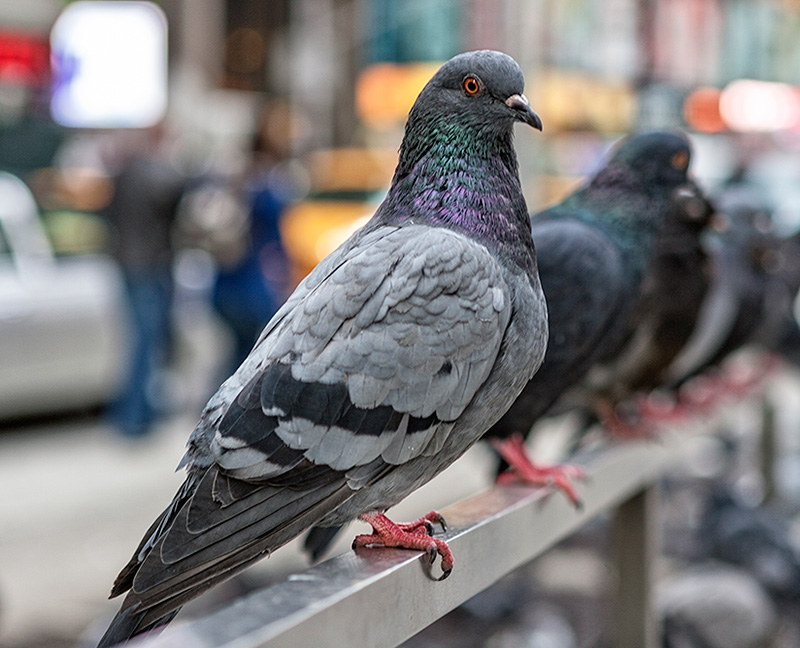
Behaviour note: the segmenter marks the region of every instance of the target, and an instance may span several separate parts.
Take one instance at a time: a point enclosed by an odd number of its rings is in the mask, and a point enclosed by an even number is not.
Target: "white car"
[[[80,409],[103,404],[113,397],[123,376],[127,332],[122,279],[115,262],[109,256],[85,255],[65,258],[55,257],[40,222],[35,201],[28,187],[16,176],[0,171],[0,419]]]

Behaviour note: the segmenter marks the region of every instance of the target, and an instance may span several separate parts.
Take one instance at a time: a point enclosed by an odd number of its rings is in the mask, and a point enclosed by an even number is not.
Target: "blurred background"
[[[517,146],[525,195],[532,212],[558,200],[598,167],[610,144],[632,130],[676,127],[689,133],[695,148],[693,173],[711,194],[731,182],[744,183],[770,211],[777,231],[788,235],[800,226],[800,2],[780,0],[165,0],[156,3],[47,0],[0,0],[0,536],[0,644],[9,646],[74,645],[104,623],[117,605],[103,600],[117,571],[181,479],[172,471],[203,404],[249,349],[258,332],[300,278],[374,212],[391,178],[407,112],[420,89],[442,62],[463,50],[490,48],[505,51],[519,62],[526,76],[526,93],[544,123],[544,133],[518,128]],[[489,483],[481,471],[465,470],[445,491],[441,505]],[[278,557],[268,567],[280,572]]]

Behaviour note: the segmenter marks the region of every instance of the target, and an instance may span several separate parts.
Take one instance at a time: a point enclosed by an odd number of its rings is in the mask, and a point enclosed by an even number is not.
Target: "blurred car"
[[[0,171],[0,419],[5,419],[87,408],[105,403],[113,397],[121,380],[124,362],[126,327],[122,278],[115,262],[106,255],[55,256],[39,219],[36,202],[27,186],[16,176]]]

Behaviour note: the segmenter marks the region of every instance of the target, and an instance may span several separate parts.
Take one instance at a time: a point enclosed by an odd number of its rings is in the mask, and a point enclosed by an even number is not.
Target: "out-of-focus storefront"
[[[370,171],[366,183],[329,188],[316,170],[320,156],[370,168],[376,158],[391,160],[398,147],[408,106],[437,65],[459,51],[486,47],[502,49],[518,59],[526,73],[528,95],[545,123],[544,134],[519,133],[519,148],[523,184],[532,210],[555,201],[594,168],[611,142],[636,128],[686,128],[697,147],[695,172],[714,188],[743,166],[758,167],[760,158],[774,158],[765,166],[785,168],[796,150],[800,125],[797,91],[800,50],[800,3],[775,0],[413,0],[401,3],[386,0],[211,0],[200,4],[183,0],[159,1],[168,29],[168,100],[164,120],[174,137],[174,158],[190,172],[235,174],[245,166],[261,108],[267,101],[280,100],[287,116],[277,131],[297,193],[309,200],[298,209],[305,224],[316,206],[321,210],[312,227],[315,232],[330,218],[331,227],[342,233],[340,220],[369,212],[391,176],[390,163],[378,182]],[[103,140],[109,129],[57,126],[51,118],[54,72],[50,64],[50,32],[62,10],[81,3],[40,0],[0,3],[0,167],[35,177],[37,169],[69,164],[53,161],[68,142]],[[53,190],[53,172],[38,173],[37,187],[45,186],[48,204],[67,195],[93,193],[87,203],[95,207],[103,194],[83,164],[78,178]],[[305,225],[294,223],[289,236],[322,251],[314,235],[296,237]],[[291,252],[303,269],[316,255],[290,244]],[[735,84],[743,80],[780,82],[781,89]],[[786,204],[785,187],[777,199]]]

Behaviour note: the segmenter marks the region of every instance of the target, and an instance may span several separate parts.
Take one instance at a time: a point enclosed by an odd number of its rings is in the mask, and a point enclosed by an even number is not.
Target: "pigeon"
[[[632,317],[635,330],[622,349],[604,369],[605,396],[608,410],[620,407],[637,394],[642,395],[641,400],[634,403],[636,410],[628,432],[645,434],[643,423],[681,417],[685,414],[678,408],[668,408],[648,402],[648,394],[666,384],[668,369],[692,335],[711,282],[712,264],[702,239],[715,217],[714,206],[695,182],[690,180],[675,191],[665,215],[664,223],[656,241],[653,258],[644,279],[636,310]]]
[[[743,503],[735,488],[725,484],[714,484],[708,498],[699,529],[704,557],[714,559],[744,568],[772,595],[780,600],[789,601],[800,601],[800,547],[793,537],[789,515],[777,509],[766,506],[751,506]]]
[[[558,486],[577,504],[579,499],[569,480],[581,472],[570,466],[537,467],[527,458],[523,440],[537,420],[554,411],[554,406],[585,380],[590,369],[612,358],[631,335],[633,320],[646,271],[650,265],[657,237],[662,227],[674,192],[686,182],[691,153],[689,141],[681,132],[655,131],[626,137],[620,142],[606,164],[595,176],[560,203],[532,217],[532,234],[537,243],[537,263],[548,306],[548,320],[551,333],[543,364],[509,410],[485,435],[518,477],[529,483]]]
[[[663,648],[760,648],[771,645],[776,633],[779,617],[777,607],[757,580],[741,569],[712,562],[694,563],[658,582],[655,594],[656,618],[660,619]]]
[[[708,410],[726,391],[741,389],[733,381],[720,374],[720,368],[731,355],[748,345],[786,355],[791,360],[794,346],[800,349],[800,333],[793,312],[794,299],[800,286],[800,273],[796,259],[798,242],[794,238],[780,239],[773,233],[769,208],[740,191],[724,193],[716,199],[722,219],[707,244],[712,263],[712,280],[691,337],[667,371],[667,385],[695,407],[705,400],[703,407]],[[755,377],[773,365],[768,359],[762,369],[754,368]]]
[[[383,545],[425,550],[431,562],[441,554],[443,577],[453,568],[453,556],[444,540],[427,535],[430,524],[441,520],[435,511],[409,524],[394,524],[383,512],[455,461],[502,415],[542,363],[547,337],[546,305],[537,272],[534,246],[513,143],[513,123],[521,122],[541,130],[542,123],[523,94],[523,76],[517,63],[506,54],[485,50],[459,54],[443,65],[425,86],[410,111],[390,190],[370,221],[310,272],[265,328],[248,357],[207,403],[180,465],[188,474],[171,503],[152,525],[112,587],[112,597],[128,592],[99,646],[109,646],[168,623],[187,601],[270,553],[315,524],[334,527],[359,517],[375,531],[355,538],[355,546]]]

